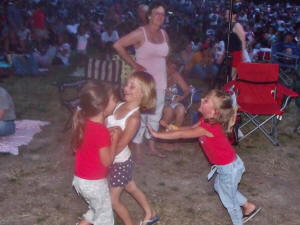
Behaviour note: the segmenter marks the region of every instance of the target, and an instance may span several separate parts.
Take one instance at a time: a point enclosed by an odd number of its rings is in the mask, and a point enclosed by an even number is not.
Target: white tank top
[[[125,103],[126,102],[121,102],[123,103],[118,104],[111,115],[107,117],[107,127],[110,128],[108,127],[118,126],[124,131],[126,125],[126,121],[132,114],[138,110],[139,110],[139,107],[133,109],[127,113],[124,117],[120,119],[116,119],[114,115],[114,114],[119,107]],[[131,157],[131,152],[128,146],[128,144],[123,150],[116,155],[113,163],[117,163],[124,162],[129,159],[130,155]]]

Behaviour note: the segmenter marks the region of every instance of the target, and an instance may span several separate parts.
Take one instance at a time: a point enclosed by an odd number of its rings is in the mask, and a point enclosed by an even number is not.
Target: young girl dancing
[[[83,215],[83,219],[79,223],[79,225],[114,225],[114,219],[108,185],[106,178],[108,171],[108,166],[113,162],[114,153],[121,130],[113,129],[110,133],[104,124],[109,97],[110,89],[107,87],[97,82],[88,82],[81,90],[79,95],[80,99],[79,107],[75,112],[73,116],[72,127],[72,141],[71,139],[72,148],[75,153],[75,167],[73,185],[76,191],[85,199],[89,206],[89,210]]]
[[[209,92],[201,101],[201,104],[198,110],[203,116],[195,125],[188,127],[182,127],[178,129],[167,132],[156,132],[148,125],[150,132],[155,138],[166,139],[193,138],[199,138],[199,141],[209,161],[214,165],[208,177],[210,180],[210,178],[216,170],[217,174],[215,181],[214,187],[220,198],[224,206],[228,212],[234,225],[241,225],[256,215],[260,208],[258,208],[252,203],[248,202],[246,198],[238,191],[238,185],[245,170],[243,162],[236,153],[227,138],[226,133],[230,131],[234,123],[235,113],[234,107],[230,96],[224,92],[214,89]]]
[[[132,177],[134,163],[131,157],[131,152],[128,146],[129,143],[135,135],[140,125],[140,111],[144,112],[144,111],[152,109],[155,105],[156,99],[155,84],[152,76],[145,72],[134,72],[129,78],[124,89],[124,98],[125,102],[118,104],[112,114],[107,119],[107,126],[109,127],[120,126],[123,132],[116,149],[114,161],[110,169],[109,181],[111,186],[110,191],[113,207],[113,208],[125,225],[132,225],[133,223],[128,210],[124,204],[120,200],[120,195],[124,189],[132,195],[143,209],[145,213],[144,219],[139,225],[150,225],[156,223],[159,218],[151,207],[145,195],[137,186]]]

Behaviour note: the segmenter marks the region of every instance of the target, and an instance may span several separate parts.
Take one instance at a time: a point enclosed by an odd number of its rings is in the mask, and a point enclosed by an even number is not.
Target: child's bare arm
[[[158,132],[154,131],[148,124],[148,128],[152,136],[156,138],[163,139],[170,139],[168,140],[175,139],[182,139],[197,138],[201,136],[205,136],[212,137],[214,136],[209,132],[203,128],[198,126],[198,127],[193,128],[192,126],[190,129],[179,130],[175,130],[167,132]]]
[[[120,127],[114,127],[111,131],[110,129],[111,141],[111,146],[107,147],[102,147],[104,148],[99,149],[100,158],[103,165],[106,166],[110,166],[113,161],[120,136],[122,131],[121,131]]]

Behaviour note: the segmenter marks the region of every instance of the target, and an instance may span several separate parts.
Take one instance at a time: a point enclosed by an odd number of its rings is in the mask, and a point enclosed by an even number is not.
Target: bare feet
[[[169,151],[171,152],[175,150],[176,146],[174,144],[170,143],[160,143],[159,147],[164,150]]]
[[[248,215],[252,213],[256,208],[256,207],[253,203],[249,202],[247,202],[242,206],[243,210],[243,214],[246,215]]]

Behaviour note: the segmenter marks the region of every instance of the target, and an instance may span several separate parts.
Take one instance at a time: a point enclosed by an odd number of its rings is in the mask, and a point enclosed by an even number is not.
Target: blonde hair
[[[212,97],[212,101],[214,105],[216,113],[215,114],[216,116],[207,120],[211,123],[217,123],[221,124],[223,129],[225,133],[230,133],[235,122],[237,111],[237,107],[233,106],[232,100],[230,95],[227,93],[223,91],[215,89],[212,90],[206,95]]]
[[[145,72],[140,71],[136,71],[129,76],[128,79],[135,79],[140,86],[143,95],[140,106],[140,111],[143,112],[151,110],[155,108],[156,102],[156,95],[155,82],[152,76],[149,74]]]
[[[72,120],[72,128],[71,147],[74,153],[81,144],[83,139],[84,128],[86,120],[92,117],[97,115],[105,110],[109,100],[108,94],[113,92],[110,88],[99,81],[89,81],[81,88],[79,95],[79,104],[73,115]]]

